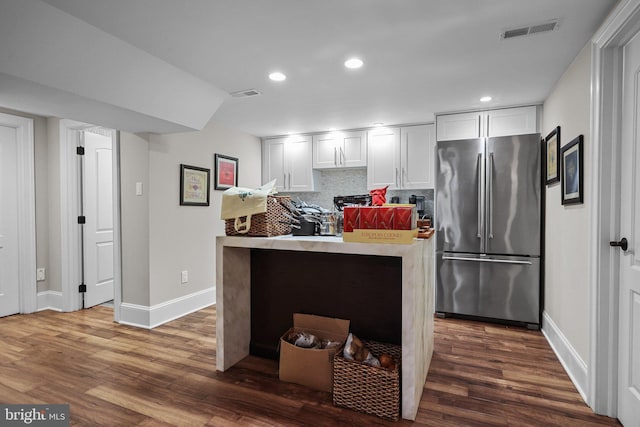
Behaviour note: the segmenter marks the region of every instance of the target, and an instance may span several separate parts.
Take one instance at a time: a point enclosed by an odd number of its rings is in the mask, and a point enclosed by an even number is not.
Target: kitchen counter
[[[398,292],[400,313],[395,313],[401,320],[402,372],[402,417],[411,420],[415,419],[433,351],[433,317],[434,309],[433,270],[433,249],[434,239],[415,239],[412,244],[372,244],[343,242],[341,237],[327,236],[295,236],[287,235],[270,238],[221,236],[217,237],[216,283],[217,303],[217,370],[225,371],[250,354],[251,328],[252,259],[251,255],[254,250],[277,251],[305,252],[304,256],[309,260],[331,254],[333,260],[344,258],[346,263],[349,256],[362,255],[398,260],[402,277],[398,281],[401,285],[401,296]],[[260,268],[269,268],[268,262]]]

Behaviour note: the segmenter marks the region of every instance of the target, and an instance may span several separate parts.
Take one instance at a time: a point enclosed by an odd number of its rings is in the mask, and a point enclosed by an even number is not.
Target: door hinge
[[[85,148],[82,146],[78,146],[76,150],[77,155],[84,155],[85,153]]]
[[[86,217],[84,216],[78,216],[78,224],[85,224],[86,222]]]
[[[79,292],[82,293],[86,293],[87,289],[87,288],[86,284],[83,283],[79,285]]]

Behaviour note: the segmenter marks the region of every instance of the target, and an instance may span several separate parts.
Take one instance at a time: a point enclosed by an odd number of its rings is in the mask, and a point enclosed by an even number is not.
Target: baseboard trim
[[[37,292],[37,306],[36,310],[39,311],[47,310],[62,311],[62,293],[57,291],[52,291]]]
[[[120,304],[120,319],[119,323],[147,329],[152,329],[163,324],[204,308],[215,304],[216,300],[216,292],[215,287],[207,289],[184,296],[152,306],[147,306],[125,303]]]
[[[562,332],[548,314],[547,312],[543,312],[543,323],[542,332],[546,338],[568,375],[585,402],[587,402],[588,378],[587,366]]]

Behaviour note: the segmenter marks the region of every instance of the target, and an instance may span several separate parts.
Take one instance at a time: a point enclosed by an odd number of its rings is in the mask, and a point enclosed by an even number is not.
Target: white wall
[[[150,305],[152,306],[203,290],[215,287],[215,236],[224,234],[224,222],[219,219],[222,192],[213,190],[214,158],[215,153],[239,158],[239,186],[254,187],[261,185],[261,146],[258,138],[242,132],[231,130],[211,122],[201,131],[175,134],[151,135],[149,145],[149,257]],[[211,169],[211,202],[209,207],[179,206],[179,172],[181,163]],[[180,282],[182,270],[188,270],[189,283],[183,286]]]
[[[585,364],[589,366],[589,311],[588,264],[589,260],[588,241],[589,232],[588,221],[588,209],[591,202],[586,196],[590,193],[589,180],[584,178],[584,205],[561,206],[561,191],[559,183],[547,187],[546,200],[546,231],[545,312]],[[565,145],[578,135],[584,135],[584,177],[588,177],[591,172],[588,146],[591,142],[590,127],[590,65],[591,57],[590,44],[586,45],[558,82],[544,104],[542,133],[544,137],[557,126],[561,126],[561,146]]]
[[[120,178],[122,254],[122,302],[144,306],[150,306],[149,271],[149,145],[148,138],[120,131]],[[142,196],[135,195],[136,182],[142,182]]]

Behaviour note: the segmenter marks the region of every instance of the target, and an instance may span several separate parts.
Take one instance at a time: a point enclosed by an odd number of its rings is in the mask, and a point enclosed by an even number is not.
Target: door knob
[[[628,243],[627,239],[623,237],[620,241],[616,242],[617,241],[611,241],[610,244],[611,247],[620,247],[623,251],[627,251],[628,247]]]

